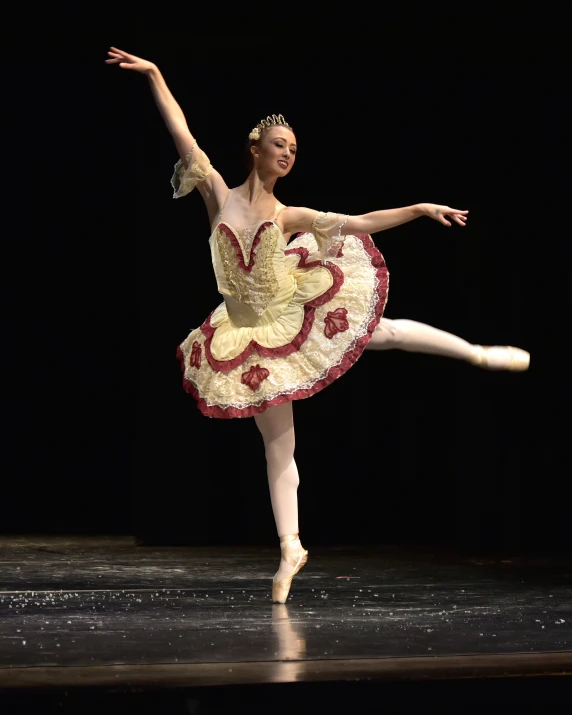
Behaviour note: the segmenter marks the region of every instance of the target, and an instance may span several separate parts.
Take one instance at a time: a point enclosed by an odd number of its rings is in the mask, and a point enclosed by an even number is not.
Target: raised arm
[[[206,203],[211,222],[225,198],[228,189],[220,174],[213,168],[197,145],[197,141],[190,131],[186,119],[182,110],[170,91],[158,67],[153,63],[125,52],[112,46],[108,54],[107,64],[118,64],[120,68],[139,72],[147,77],[154,100],[167,128],[173,139],[183,168],[187,169],[194,163],[198,163],[198,167],[200,179],[196,185]]]

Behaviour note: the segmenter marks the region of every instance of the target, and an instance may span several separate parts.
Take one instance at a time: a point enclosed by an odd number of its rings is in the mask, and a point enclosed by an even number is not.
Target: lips
[[[288,166],[288,162],[287,162],[283,160],[279,160],[278,162],[281,167],[281,168],[286,169]]]

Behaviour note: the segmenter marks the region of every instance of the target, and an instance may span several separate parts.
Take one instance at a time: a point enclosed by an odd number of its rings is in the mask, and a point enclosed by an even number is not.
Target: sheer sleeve
[[[329,212],[319,212],[312,222],[312,232],[318,245],[322,258],[338,256],[337,255],[343,245],[345,236],[342,234],[342,230],[350,216]]]
[[[185,158],[185,163],[180,159],[175,165],[171,183],[174,191],[173,198],[179,198],[189,193],[195,188],[197,184],[205,180],[213,170],[207,155],[195,144]]]

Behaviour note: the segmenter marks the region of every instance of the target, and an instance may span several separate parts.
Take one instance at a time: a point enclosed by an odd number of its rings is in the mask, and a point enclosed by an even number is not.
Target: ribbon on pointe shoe
[[[273,581],[272,592],[272,600],[276,603],[285,603],[287,599],[293,578],[307,562],[308,556],[308,551],[303,548],[299,539],[299,534],[293,535],[285,535],[280,538],[281,554],[281,558],[295,570],[286,578],[279,581]],[[291,549],[289,553],[289,548],[294,542],[299,542],[299,546],[294,553]]]

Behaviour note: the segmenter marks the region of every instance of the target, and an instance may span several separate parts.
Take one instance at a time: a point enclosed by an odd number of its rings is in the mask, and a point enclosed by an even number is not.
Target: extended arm
[[[422,216],[428,216],[447,226],[451,226],[451,222],[448,217],[463,227],[466,223],[468,211],[455,210],[447,206],[426,203],[422,203],[406,207],[381,210],[355,216],[340,216],[339,222],[330,229],[330,234],[334,237],[336,230],[336,225],[343,235],[372,234],[379,232],[404,224]],[[312,209],[297,207],[289,207],[283,211],[284,233],[305,232],[312,232],[315,227],[315,221],[323,214]]]

